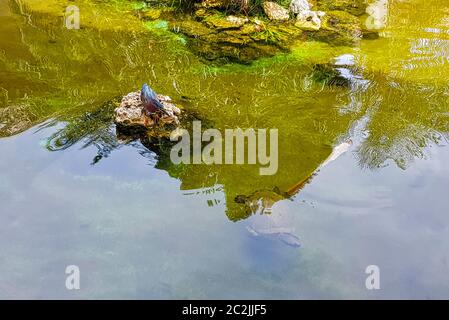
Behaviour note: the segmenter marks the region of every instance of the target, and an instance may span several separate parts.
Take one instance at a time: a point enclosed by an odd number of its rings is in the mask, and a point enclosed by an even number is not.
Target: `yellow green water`
[[[135,13],[141,4],[129,1],[75,1],[81,12],[81,30],[68,30],[62,26],[64,10],[72,1],[0,0],[0,192],[1,250],[8,259],[0,267],[0,297],[79,297],[196,298],[257,297],[280,298],[311,297],[447,297],[447,268],[449,239],[444,231],[449,225],[446,194],[449,176],[444,164],[449,155],[445,147],[449,129],[449,4],[441,1],[390,1],[387,27],[378,40],[364,40],[357,48],[333,47],[317,42],[300,44],[289,54],[260,60],[249,66],[233,65],[219,67],[207,65],[190,53],[183,39],[164,29],[164,24],[144,24]],[[275,176],[260,176],[257,166],[173,166],[166,151],[150,150],[138,140],[125,144],[117,139],[110,117],[116,98],[139,88],[146,81],[158,92],[169,95],[214,128],[275,128],[279,130],[279,170]],[[302,248],[290,248],[270,235],[253,237],[247,230],[259,222],[246,207],[234,201],[238,194],[273,202],[273,220],[279,210],[288,220],[261,221],[299,230]],[[355,61],[350,71],[353,87],[329,87],[312,81],[312,64],[328,62],[343,55]],[[80,264],[87,275],[85,291],[67,293],[58,282],[66,264]],[[385,268],[387,290],[375,292],[365,291],[364,267],[377,262]],[[349,138],[355,142],[348,155],[308,179],[332,151],[332,147]],[[409,278],[418,278],[412,286]]]

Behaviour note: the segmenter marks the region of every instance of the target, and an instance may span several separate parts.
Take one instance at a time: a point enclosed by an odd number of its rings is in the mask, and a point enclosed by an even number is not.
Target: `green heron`
[[[166,110],[154,91],[145,83],[142,88],[141,93],[141,100],[143,104],[144,108],[144,112],[148,115],[153,114],[159,111],[164,113],[165,114],[170,116],[170,115],[167,110]]]

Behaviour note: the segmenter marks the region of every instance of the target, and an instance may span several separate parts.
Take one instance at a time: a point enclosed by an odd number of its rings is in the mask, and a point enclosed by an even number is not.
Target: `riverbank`
[[[284,3],[284,7],[274,2],[253,3],[251,9],[243,9],[234,3],[223,0],[215,1],[205,0],[201,2],[188,2],[181,5],[168,7],[162,3],[145,6],[139,10],[139,17],[153,27],[166,25],[169,30],[184,37],[188,43],[189,48],[196,54],[205,60],[220,64],[231,62],[235,62],[247,64],[262,57],[270,57],[280,53],[286,53],[308,41],[320,41],[335,46],[357,46],[362,38],[373,39],[378,38],[379,26],[368,29],[366,22],[370,16],[368,6],[364,0],[354,0],[340,1],[337,6],[332,2],[321,0],[316,1],[315,6],[317,11],[313,11],[311,5],[305,0],[297,0],[297,7],[293,6],[294,2],[289,5]]]

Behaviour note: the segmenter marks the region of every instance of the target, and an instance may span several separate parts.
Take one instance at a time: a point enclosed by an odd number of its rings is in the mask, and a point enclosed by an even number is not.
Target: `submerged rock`
[[[331,11],[326,13],[322,20],[322,24],[320,30],[316,32],[312,35],[315,39],[333,44],[334,45],[341,45],[352,46],[358,44],[362,37],[362,30],[360,20],[356,17],[344,11]]]
[[[263,3],[263,9],[265,13],[270,20],[281,21],[285,21],[289,19],[289,11],[280,5],[274,2],[271,2],[267,1]]]
[[[289,246],[297,248],[301,247],[301,242],[294,225],[294,212],[291,211],[285,203],[279,202],[271,205],[270,208],[270,213],[264,214],[255,214],[249,218],[246,228],[254,237],[261,237],[273,240],[278,240]]]
[[[170,97],[161,95],[156,95],[162,104],[167,114],[157,114],[149,115],[144,112],[144,106],[141,100],[139,91],[128,94],[124,96],[119,107],[115,109],[115,114],[114,121],[118,128],[123,131],[139,131],[151,128],[157,127],[161,128],[169,124],[173,124],[175,125],[179,124],[179,117],[181,114],[181,110],[175,106]]]
[[[343,74],[341,72],[337,66],[330,63],[325,64],[317,64],[313,66],[312,76],[315,81],[319,83],[322,83],[329,86],[346,87],[350,87],[351,83],[351,79]]]
[[[195,13],[195,19],[181,19],[171,22],[171,29],[176,30],[188,38],[190,48],[198,55],[207,60],[217,62],[231,62],[248,63],[261,57],[269,57],[279,53],[287,51],[289,46],[293,41],[302,37],[302,31],[293,25],[293,23],[277,24],[271,24],[258,18],[249,18],[234,15],[228,16],[224,16],[214,12],[205,12],[199,10],[200,17]]]

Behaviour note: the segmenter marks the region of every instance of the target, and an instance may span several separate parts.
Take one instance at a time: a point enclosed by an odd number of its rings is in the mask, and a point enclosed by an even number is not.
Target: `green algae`
[[[170,46],[167,49],[168,51],[176,53],[182,53],[186,51],[187,40],[185,36],[178,32],[172,32],[170,28],[170,23],[165,20],[157,19],[153,20],[144,22],[145,28],[150,31],[152,35],[158,38],[162,39],[162,41],[166,41],[170,42]]]

